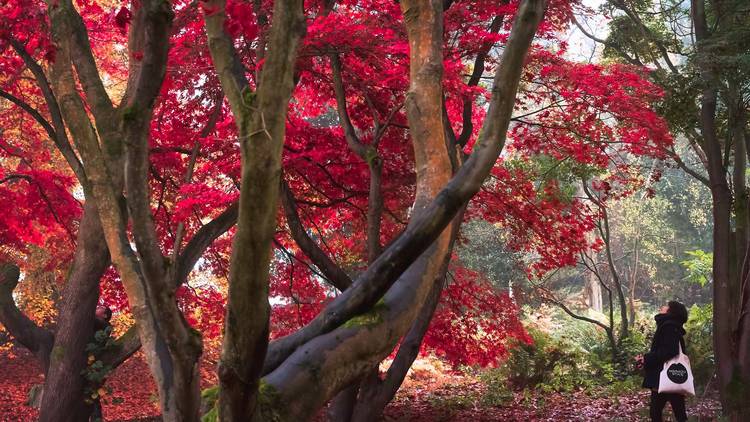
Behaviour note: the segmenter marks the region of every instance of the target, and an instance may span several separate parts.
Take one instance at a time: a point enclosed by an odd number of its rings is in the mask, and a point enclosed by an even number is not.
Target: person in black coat
[[[650,351],[641,357],[645,373],[642,387],[651,389],[650,408],[651,422],[662,422],[662,410],[668,401],[671,405],[672,409],[678,422],[683,422],[687,420],[684,395],[673,393],[658,393],[660,373],[663,368],[664,363],[678,355],[680,345],[684,353],[685,349],[684,335],[686,333],[682,326],[687,321],[688,313],[685,305],[676,301],[670,301],[667,305],[662,307],[655,317],[657,328],[652,341]]]

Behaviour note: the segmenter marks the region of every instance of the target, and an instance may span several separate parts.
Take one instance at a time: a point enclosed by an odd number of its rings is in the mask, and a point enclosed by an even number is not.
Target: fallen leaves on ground
[[[385,411],[385,421],[422,422],[503,421],[647,421],[648,390],[635,391],[614,397],[582,392],[568,394],[533,392],[518,392],[513,394],[505,405],[484,405],[481,399],[486,392],[486,387],[474,377],[458,374],[417,361],[396,397]],[[142,422],[159,420],[156,391],[146,363],[141,355],[136,355],[118,368],[109,379],[106,385],[111,391],[104,397],[103,410],[106,421]],[[14,349],[14,355],[0,352],[0,421],[28,422],[36,420],[37,411],[26,405],[29,388],[43,381],[40,367],[29,353],[22,349]],[[702,422],[714,421],[720,407],[716,400],[711,397],[690,399],[688,407],[689,414]],[[214,359],[205,358],[201,369],[204,388],[215,383]]]

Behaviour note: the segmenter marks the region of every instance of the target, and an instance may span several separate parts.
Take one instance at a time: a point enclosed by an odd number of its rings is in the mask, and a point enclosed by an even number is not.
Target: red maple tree
[[[272,249],[263,300],[270,301],[270,317],[257,323],[272,340],[264,368],[246,369],[256,376],[282,373],[297,351],[336,329],[389,325],[378,309],[398,305],[385,292],[401,299],[394,272],[377,293],[342,313],[346,322],[327,316],[368,284],[395,245],[411,239],[408,229],[443,185],[432,172],[437,133],[449,146],[441,157],[445,180],[482,159],[483,142],[500,151],[506,135],[481,128],[510,117],[510,110],[497,112],[493,104],[508,100],[515,112],[503,157],[487,155],[489,177],[471,203],[452,208],[459,215],[427,274],[435,274],[432,288],[422,282],[408,312],[385,337],[372,337],[374,362],[395,352],[392,368],[383,380],[362,383],[360,397],[378,397],[369,404],[379,412],[392,395],[409,367],[421,345],[456,364],[493,365],[504,355],[509,338],[528,340],[511,299],[478,274],[454,264],[454,279],[445,281],[452,243],[459,234],[461,218],[485,218],[511,232],[511,247],[537,257],[528,268],[534,276],[574,263],[580,250],[598,246],[586,239],[596,215],[582,200],[564,198],[557,180],[546,178],[530,164],[541,156],[572,164],[604,190],[625,196],[642,186],[637,167],[623,157],[630,155],[664,159],[660,151],[672,141],[665,124],[651,108],[662,93],[644,77],[646,70],[632,67],[589,65],[567,61],[557,35],[569,25],[573,1],[551,0],[533,43],[527,58],[514,18],[521,6],[530,17],[546,2],[485,1],[432,2],[441,23],[424,23],[425,14],[410,19],[414,4],[377,1],[304,1],[304,14],[293,16],[302,2],[192,2],[102,4],[92,1],[44,3],[24,0],[0,4],[1,106],[0,193],[15,205],[0,219],[0,259],[29,272],[28,245],[49,249],[49,268],[76,268],[94,258],[98,265],[85,284],[72,276],[59,280],[68,303],[91,294],[91,286],[101,286],[101,301],[124,313],[132,311],[141,331],[167,420],[192,411],[170,395],[157,348],[166,346],[172,363],[192,367],[200,354],[200,343],[188,328],[195,327],[209,340],[235,331],[238,266],[248,265],[262,272],[263,258],[252,265],[238,258],[243,242],[268,230]],[[62,370],[48,356],[53,344],[85,341],[86,332],[57,335],[5,313],[3,322],[8,330],[35,353],[47,373]],[[80,412],[80,384],[44,398],[42,419],[56,411]],[[280,185],[254,169],[265,152],[240,152],[266,141],[279,147]],[[225,340],[220,376],[226,402],[221,412],[233,412],[232,375],[229,340]],[[487,80],[492,73],[518,72],[521,88],[502,97]],[[134,327],[120,339],[120,348],[104,360],[117,366],[140,346]],[[86,306],[60,308],[61,327],[89,319],[97,300],[86,300]],[[419,45],[440,69],[419,89]],[[271,204],[244,203],[248,190],[267,185],[275,192]],[[313,409],[364,374],[359,372],[309,401]],[[259,228],[241,217],[257,211],[275,223]],[[424,96],[438,112],[428,115],[413,104]],[[428,50],[419,25],[432,25],[434,41]],[[167,320],[176,334],[162,338],[158,327]],[[62,377],[47,375],[48,389]],[[107,198],[127,204],[127,208],[108,204]],[[254,382],[240,387],[257,394]],[[164,298],[149,297],[155,290],[164,291]],[[429,136],[416,132],[424,123]],[[80,367],[83,357],[69,356]]]

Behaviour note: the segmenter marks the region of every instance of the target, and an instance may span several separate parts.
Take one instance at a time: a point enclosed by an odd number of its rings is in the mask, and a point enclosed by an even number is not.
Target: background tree
[[[605,45],[605,54],[618,60],[650,66],[655,69],[651,77],[667,92],[663,109],[673,131],[687,139],[702,165],[697,169],[691,167],[674,151],[668,152],[680,167],[706,185],[712,194],[714,273],[714,333],[720,390],[725,413],[736,421],[748,412],[740,397],[746,395],[750,363],[746,345],[750,336],[745,312],[747,305],[745,255],[747,251],[747,199],[745,175],[747,164],[746,114],[748,106],[746,5],[736,1],[711,2],[693,1],[689,4],[677,3],[628,2],[619,0],[605,3],[604,9],[614,17],[608,39],[593,38]]]

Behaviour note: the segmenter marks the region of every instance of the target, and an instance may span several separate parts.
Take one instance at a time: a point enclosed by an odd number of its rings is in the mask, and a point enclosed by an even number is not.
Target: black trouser
[[[650,416],[652,422],[662,422],[662,412],[667,402],[671,404],[672,409],[678,422],[683,422],[687,421],[687,417],[685,403],[685,396],[680,394],[672,393],[658,393],[652,390],[651,392],[650,407]]]

